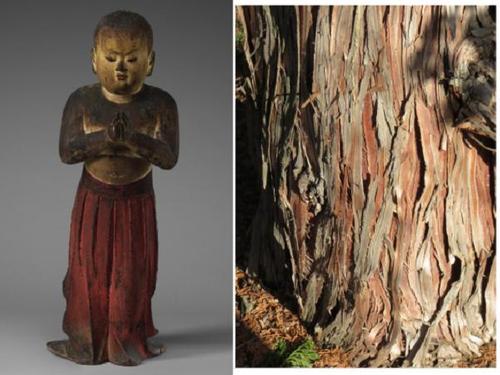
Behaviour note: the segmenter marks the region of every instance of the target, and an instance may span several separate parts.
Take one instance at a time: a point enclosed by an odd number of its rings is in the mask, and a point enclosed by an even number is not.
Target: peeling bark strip
[[[495,86],[494,55],[485,46],[495,46],[495,26],[487,7],[303,7],[237,7],[237,16],[245,35],[246,72],[238,91],[243,93],[247,110],[246,121],[253,138],[261,181],[261,196],[253,227],[249,271],[274,288],[287,291],[296,298],[301,318],[312,327],[318,342],[351,350],[355,364],[373,366],[407,365],[416,366],[447,364],[466,354],[479,353],[479,346],[495,338],[495,218],[494,210]],[[469,50],[466,59],[458,54],[464,41]]]

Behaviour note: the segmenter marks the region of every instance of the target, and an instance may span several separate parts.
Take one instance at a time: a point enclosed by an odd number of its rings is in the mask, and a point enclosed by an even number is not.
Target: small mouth
[[[123,81],[127,79],[127,75],[122,73],[117,73],[116,75],[116,79],[120,81]]]

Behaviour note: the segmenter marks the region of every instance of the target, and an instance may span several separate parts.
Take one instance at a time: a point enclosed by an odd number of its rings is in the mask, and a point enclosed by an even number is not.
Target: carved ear
[[[95,75],[96,72],[96,53],[95,48],[92,48],[91,52],[92,60],[92,70]]]
[[[156,52],[152,51],[151,52],[148,59],[148,65],[147,76],[151,76],[151,75],[153,71],[155,60],[155,53]]]

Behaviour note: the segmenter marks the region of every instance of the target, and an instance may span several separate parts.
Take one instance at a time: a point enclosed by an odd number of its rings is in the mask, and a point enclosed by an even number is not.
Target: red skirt
[[[109,185],[95,179],[84,168],[72,212],[69,249],[69,267],[63,283],[63,291],[67,304],[63,322],[63,330],[70,337],[66,350],[68,358],[80,363],[95,364],[107,361],[122,365],[134,365],[156,354],[149,350],[146,340],[157,333],[152,321],[151,300],[155,289],[157,269],[157,233],[154,192],[152,185],[152,172],[141,180],[125,185]]]

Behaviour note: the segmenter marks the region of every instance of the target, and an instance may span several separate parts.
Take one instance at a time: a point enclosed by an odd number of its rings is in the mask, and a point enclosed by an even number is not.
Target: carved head
[[[131,95],[140,91],[147,76],[151,75],[154,66],[153,35],[151,27],[144,17],[138,14],[127,11],[116,11],[101,18],[95,30],[94,37],[94,47],[92,51],[92,67],[105,91],[117,95]]]

